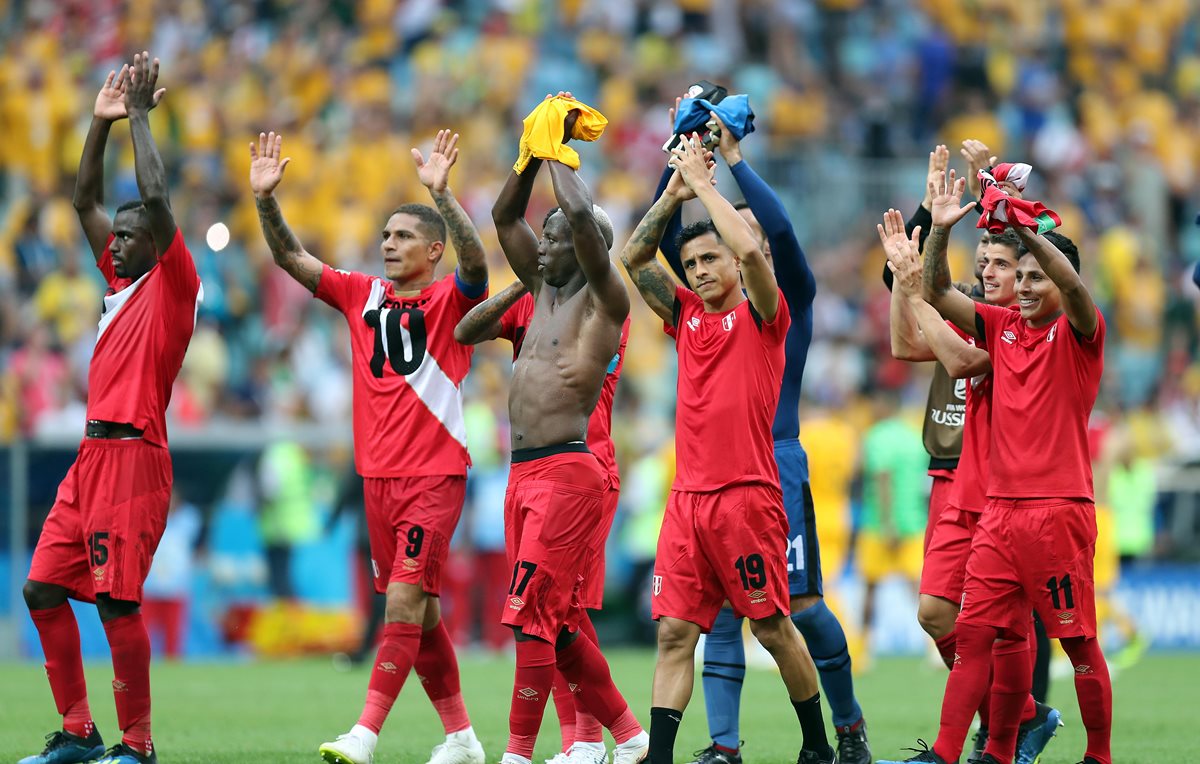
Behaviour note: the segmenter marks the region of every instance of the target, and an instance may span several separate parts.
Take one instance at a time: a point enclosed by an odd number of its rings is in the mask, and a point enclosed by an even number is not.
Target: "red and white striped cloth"
[[[1018,226],[1028,228],[1038,234],[1043,234],[1061,225],[1061,217],[1038,201],[1013,198],[999,185],[1003,182],[1011,183],[1019,191],[1024,191],[1032,170],[1031,165],[1023,163],[1001,163],[993,167],[980,170],[978,174],[982,189],[981,206],[984,212],[976,226],[992,233],[1002,233],[1008,226]]]

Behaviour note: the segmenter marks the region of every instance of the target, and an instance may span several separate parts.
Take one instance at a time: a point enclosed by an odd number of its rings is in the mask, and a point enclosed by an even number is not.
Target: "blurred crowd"
[[[151,121],[172,179],[171,202],[205,284],[205,300],[169,413],[173,433],[236,421],[270,425],[303,422],[346,430],[350,401],[347,331],[337,317],[271,263],[248,190],[249,142],[260,131],[279,130],[292,160],[278,194],[289,222],[309,251],[337,267],[378,272],[377,230],[388,212],[400,202],[427,200],[408,154],[446,126],[463,135],[450,185],[478,225],[489,254],[493,292],[511,281],[488,213],[514,157],[520,119],[545,93],[566,89],[603,111],[611,125],[597,145],[582,147],[584,177],[623,239],[648,205],[664,163],[668,105],[700,77],[749,94],[759,129],[745,140],[746,157],[794,209],[799,237],[819,279],[814,341],[804,390],[807,450],[857,454],[875,415],[869,401],[876,390],[894,390],[919,419],[927,372],[890,358],[882,261],[873,226],[888,205],[911,211],[921,199],[926,156],[933,145],[977,138],[1004,160],[1029,161],[1036,172],[1028,194],[1057,209],[1084,256],[1084,272],[1111,326],[1098,426],[1118,432],[1123,464],[1200,461],[1200,381],[1196,291],[1184,274],[1200,254],[1194,181],[1200,162],[1200,12],[1186,0],[1061,0],[1045,3],[872,0],[229,0],[0,0],[0,320],[0,440],[81,430],[89,359],[103,288],[69,201],[95,94],[107,73],[144,47],[160,58],[167,95]],[[614,415],[614,433],[632,507],[661,508],[660,490],[671,471],[674,353],[650,312],[635,298],[632,338]],[[510,349],[481,346],[465,388],[479,482],[495,474],[507,460],[506,403]],[[120,126],[109,140],[106,198],[110,208],[137,195],[130,142]],[[966,280],[973,232],[958,230],[951,256]],[[546,183],[530,205],[534,222],[553,202]],[[229,227],[228,245],[208,235],[218,223]]]

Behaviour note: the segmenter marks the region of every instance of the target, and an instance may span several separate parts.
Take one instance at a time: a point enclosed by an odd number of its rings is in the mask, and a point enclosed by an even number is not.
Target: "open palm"
[[[974,208],[976,203],[972,202],[965,206],[960,206],[966,185],[966,178],[955,178],[955,170],[950,170],[948,174],[941,172],[936,173],[936,177],[930,180],[928,192],[931,198],[932,225],[947,228],[951,227],[964,217],[967,212]]]
[[[282,147],[282,136],[273,132],[267,133],[260,133],[257,145],[251,141],[250,148],[251,157],[250,180],[251,189],[256,196],[269,196],[280,182],[290,158],[280,159]]]
[[[420,182],[434,193],[440,193],[446,190],[450,168],[456,163],[458,156],[457,142],[460,136],[447,129],[438,131],[430,157],[426,160],[418,149],[412,149],[412,154]]]
[[[122,66],[120,72],[110,71],[103,86],[97,96],[94,108],[94,116],[99,118],[113,121],[126,118],[128,114],[125,106],[124,97],[128,79],[128,64]]]

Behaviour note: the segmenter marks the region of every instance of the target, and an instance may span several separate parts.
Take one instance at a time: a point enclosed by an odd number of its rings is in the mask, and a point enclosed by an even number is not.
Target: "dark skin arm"
[[[471,309],[456,326],[454,332],[454,339],[461,344],[473,345],[498,338],[501,328],[501,318],[528,290],[522,282],[517,280],[500,292]]]
[[[549,162],[550,172],[557,201],[571,228],[576,258],[587,280],[588,287],[598,302],[597,307],[615,321],[622,322],[629,312],[629,299],[624,284],[609,257],[608,246],[594,214],[591,196],[585,184],[573,169],[557,161]]]
[[[112,230],[112,221],[103,205],[103,159],[106,143],[111,126],[111,121],[94,116],[82,152],[73,199],[74,206],[94,256],[98,263],[104,252],[108,237]]]
[[[541,159],[533,158],[522,174],[511,172],[492,209],[492,216],[500,243],[505,255],[518,278],[536,295],[541,284],[541,278],[537,269],[538,238],[531,229],[525,217],[535,180],[542,163]]]
[[[135,158],[135,170],[140,196],[147,212],[151,234],[157,250],[161,254],[166,251],[175,237],[177,228],[170,206],[166,171],[150,130],[148,115],[156,103],[155,97],[159,66],[157,57],[151,62],[148,52],[135,55],[125,95],[125,105],[128,113]]]

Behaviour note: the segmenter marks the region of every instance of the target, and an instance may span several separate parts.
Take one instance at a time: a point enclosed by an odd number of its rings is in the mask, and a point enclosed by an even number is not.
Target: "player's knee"
[[[660,654],[694,651],[699,635],[699,629],[692,624],[674,619],[664,619],[660,620],[658,628],[658,647]]]
[[[23,587],[22,592],[29,610],[45,610],[57,607],[67,601],[67,591],[62,587],[56,585],[27,580]]]
[[[820,595],[808,594],[810,595],[796,595],[791,597],[790,602],[791,614],[797,615],[814,606],[823,599]]]
[[[428,596],[419,586],[408,584],[393,583],[388,586],[386,597],[385,616],[385,623],[397,623],[424,624],[425,608]]]
[[[106,594],[98,594],[96,600],[97,610],[102,622],[106,623],[112,620],[137,613],[140,607],[139,602],[115,599]]]
[[[949,602],[930,599],[923,597],[919,605],[917,617],[919,624],[926,633],[935,640],[943,638],[953,630],[957,615],[957,609]]]
[[[793,623],[782,615],[777,614],[771,617],[751,621],[750,626],[752,634],[767,651],[773,654],[780,650],[786,649],[791,643],[799,641],[798,633]]]

